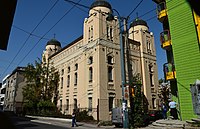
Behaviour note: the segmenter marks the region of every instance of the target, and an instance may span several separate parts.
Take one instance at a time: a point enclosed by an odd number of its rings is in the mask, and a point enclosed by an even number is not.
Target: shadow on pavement
[[[36,118],[28,118],[20,116],[16,116],[13,112],[0,112],[0,128],[3,129],[24,129],[26,127],[31,127],[36,126],[38,125],[31,124],[30,121]]]

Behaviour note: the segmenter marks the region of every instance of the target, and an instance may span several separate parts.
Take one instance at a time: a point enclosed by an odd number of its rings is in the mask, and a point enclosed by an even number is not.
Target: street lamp
[[[127,103],[125,99],[125,85],[126,81],[125,72],[125,64],[124,66],[125,62],[124,49],[124,44],[122,38],[122,32],[123,32],[121,28],[122,26],[121,27],[121,22],[122,22],[127,19],[120,16],[118,11],[114,9],[112,10],[115,11],[118,15],[117,19],[118,19],[119,24],[120,36],[120,55],[121,61],[120,59],[121,63],[121,71],[122,87],[122,106],[123,122],[123,127],[124,129],[128,128],[128,118]],[[112,13],[109,13],[107,18],[106,19],[107,21],[111,21],[114,20],[114,15],[113,17]]]

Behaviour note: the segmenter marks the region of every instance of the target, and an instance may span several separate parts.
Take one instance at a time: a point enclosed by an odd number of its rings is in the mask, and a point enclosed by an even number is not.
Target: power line
[[[15,25],[12,25],[13,28],[20,30],[25,33],[30,34],[32,35],[30,36],[33,36],[37,38],[41,38],[48,41],[52,39],[44,37],[43,37],[39,35],[34,34],[23,29]],[[61,43],[66,44],[66,42],[62,41],[58,41]]]
[[[31,36],[32,34],[38,27],[47,16],[55,6],[58,2],[60,0],[57,0],[53,5],[47,12],[44,16],[34,28],[28,36],[25,41],[22,45],[18,52],[17,53],[14,57],[11,62],[4,71],[3,74],[2,73],[0,77],[2,77],[5,73],[16,58],[18,56],[22,49],[25,45]]]
[[[67,2],[78,5],[82,7],[96,11],[104,15],[102,12],[93,8],[91,8],[88,6],[78,3],[74,2],[70,0],[64,0]],[[94,18],[96,18],[106,23],[107,22],[103,19],[96,17]],[[86,12],[86,11],[82,9],[77,6],[76,7],[85,12],[88,14],[88,12]],[[108,34],[105,34],[100,37],[98,38],[103,38]],[[118,27],[119,23],[115,25],[113,29],[117,27]],[[124,25],[120,26],[123,27],[123,26]]]
[[[12,25],[13,28],[23,31],[25,33],[35,37],[44,39],[47,40],[51,40],[47,38],[45,38],[43,36],[43,38],[40,36],[27,31],[21,28],[16,26],[17,25]]]
[[[130,16],[140,5],[143,1],[144,0],[141,0],[137,5],[130,13],[127,17],[131,17]]]
[[[64,1],[74,4],[72,5],[76,5],[81,6],[85,8],[89,9],[91,8],[87,6],[79,3],[81,1],[78,2],[74,2],[70,0],[64,0]]]
[[[56,23],[42,36],[38,41],[30,50],[25,56],[23,59],[22,57],[22,60],[17,64],[19,65],[31,52],[38,44],[44,37],[45,36],[59,23],[73,8],[77,5],[75,5],[69,9]],[[78,3],[81,1],[82,0],[79,0]]]

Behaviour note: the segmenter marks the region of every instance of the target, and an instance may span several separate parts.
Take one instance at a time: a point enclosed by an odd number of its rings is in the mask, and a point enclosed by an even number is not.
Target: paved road
[[[41,123],[29,121],[30,122],[22,122],[24,123],[19,122],[16,126],[17,129],[69,129],[71,128],[65,127],[63,127],[49,124],[43,123]]]
[[[97,127],[97,125],[90,124],[84,123],[78,123],[79,126],[77,127],[71,127],[71,120],[67,120],[51,119],[42,118],[38,117],[39,118],[27,117],[21,117],[13,116],[13,115],[9,117],[4,114],[0,114],[0,129],[76,129],[74,128],[81,129],[118,129],[113,127],[115,126],[105,126]]]

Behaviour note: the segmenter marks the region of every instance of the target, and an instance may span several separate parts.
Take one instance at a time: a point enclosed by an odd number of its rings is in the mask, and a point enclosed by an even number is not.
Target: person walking
[[[171,100],[169,103],[170,111],[170,115],[174,117],[172,118],[176,120],[178,119],[177,108],[176,110],[177,103],[175,101]]]
[[[77,128],[78,126],[76,122],[76,114],[75,110],[73,110],[72,117],[72,127],[76,126]]]
[[[167,119],[167,114],[168,108],[166,104],[165,103],[164,101],[161,106],[162,110],[162,113],[163,119]]]

